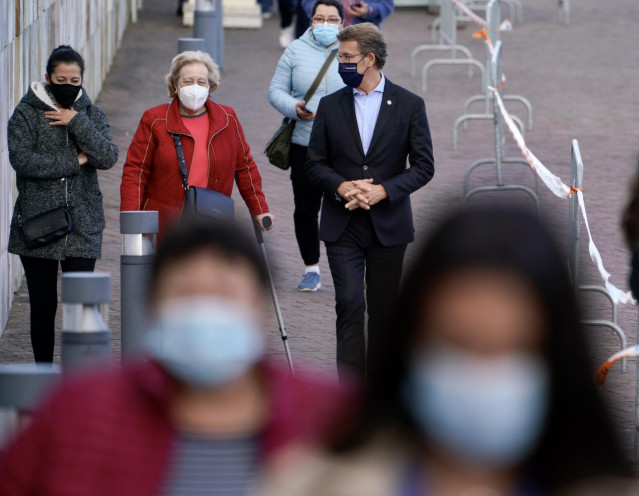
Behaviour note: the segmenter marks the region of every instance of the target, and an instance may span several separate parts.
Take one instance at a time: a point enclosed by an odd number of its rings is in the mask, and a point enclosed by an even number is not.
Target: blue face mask
[[[149,354],[177,379],[191,386],[211,388],[221,386],[237,378],[247,371],[263,356],[265,347],[263,337],[257,319],[252,313],[228,300],[214,297],[192,297],[173,301],[163,305],[159,312],[156,323],[147,334],[145,338],[145,348]]]
[[[549,400],[549,383],[548,370],[542,359],[532,354],[520,353],[502,357],[485,358],[450,348],[441,348],[430,352],[415,363],[403,391],[404,401],[417,424],[434,446],[452,456],[468,462],[501,467],[513,466],[522,461],[532,452],[544,428]]]
[[[324,24],[318,25],[313,25],[313,33],[317,41],[326,46],[331,44],[336,41],[339,30],[339,26],[335,25],[329,25],[326,21]]]
[[[360,86],[364,76],[365,72],[361,74],[357,72],[357,65],[365,58],[365,54],[357,63],[338,63],[338,71],[343,81],[346,85],[354,88],[358,88]]]

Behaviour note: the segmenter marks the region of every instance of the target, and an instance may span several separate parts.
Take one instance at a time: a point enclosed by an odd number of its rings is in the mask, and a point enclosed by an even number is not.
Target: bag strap
[[[303,100],[307,103],[312,97],[319,86],[320,83],[337,53],[337,49],[330,52],[323,64],[321,68],[310,87],[304,96]]]
[[[181,136],[178,134],[172,134],[177,154],[180,171],[182,177],[183,187],[185,191],[188,189],[188,179],[186,163],[181,140]]]

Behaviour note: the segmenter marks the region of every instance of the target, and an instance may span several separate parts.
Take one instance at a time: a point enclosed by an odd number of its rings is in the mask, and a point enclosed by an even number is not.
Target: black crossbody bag
[[[234,203],[233,199],[221,193],[205,188],[197,187],[188,185],[188,177],[185,157],[182,146],[181,137],[179,134],[172,134],[176,149],[181,176],[185,193],[185,198],[183,212],[190,215],[194,214],[230,220],[234,219]]]
[[[18,209],[18,223],[22,230],[26,243],[29,248],[37,248],[51,243],[67,235],[73,231],[74,226],[69,207],[69,191],[66,186],[68,181],[65,177],[65,205],[42,213],[27,219],[22,219],[22,215],[21,208]],[[76,177],[72,177],[70,190],[72,190]]]

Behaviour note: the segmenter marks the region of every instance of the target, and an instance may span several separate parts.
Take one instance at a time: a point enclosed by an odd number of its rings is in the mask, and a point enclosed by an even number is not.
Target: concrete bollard
[[[224,35],[222,13],[222,4],[221,0],[215,0],[215,6],[212,0],[198,0],[196,4],[196,9],[194,13],[194,38],[200,38],[204,39],[205,50],[213,59],[222,70],[224,67]]]
[[[177,50],[178,54],[187,51],[206,51],[205,46],[204,39],[200,38],[178,38],[178,48]]]
[[[82,370],[100,365],[108,364],[110,356],[110,332],[105,323],[110,297],[110,274],[94,272],[69,272],[62,275],[63,328],[62,333],[62,367],[65,372]]]
[[[122,235],[121,272],[121,332],[122,354],[123,358],[135,356],[139,348],[142,337],[148,325],[146,306],[147,282],[156,247],[156,241],[159,228],[157,211],[125,211],[120,213],[120,231]]]

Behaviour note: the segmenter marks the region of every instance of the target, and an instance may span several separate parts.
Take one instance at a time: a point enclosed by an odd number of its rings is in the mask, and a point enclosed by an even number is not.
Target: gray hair
[[[353,40],[357,42],[359,51],[365,55],[371,52],[375,57],[375,64],[378,69],[382,69],[385,64],[387,53],[387,47],[384,36],[378,28],[369,22],[348,26],[339,32],[337,38],[340,42]]]
[[[170,72],[165,78],[168,88],[169,97],[174,98],[177,94],[176,88],[181,69],[186,65],[192,63],[201,63],[205,65],[208,73],[209,91],[209,97],[216,90],[219,84],[220,76],[219,67],[212,59],[209,54],[198,50],[199,51],[186,51],[179,54],[172,59]]]

